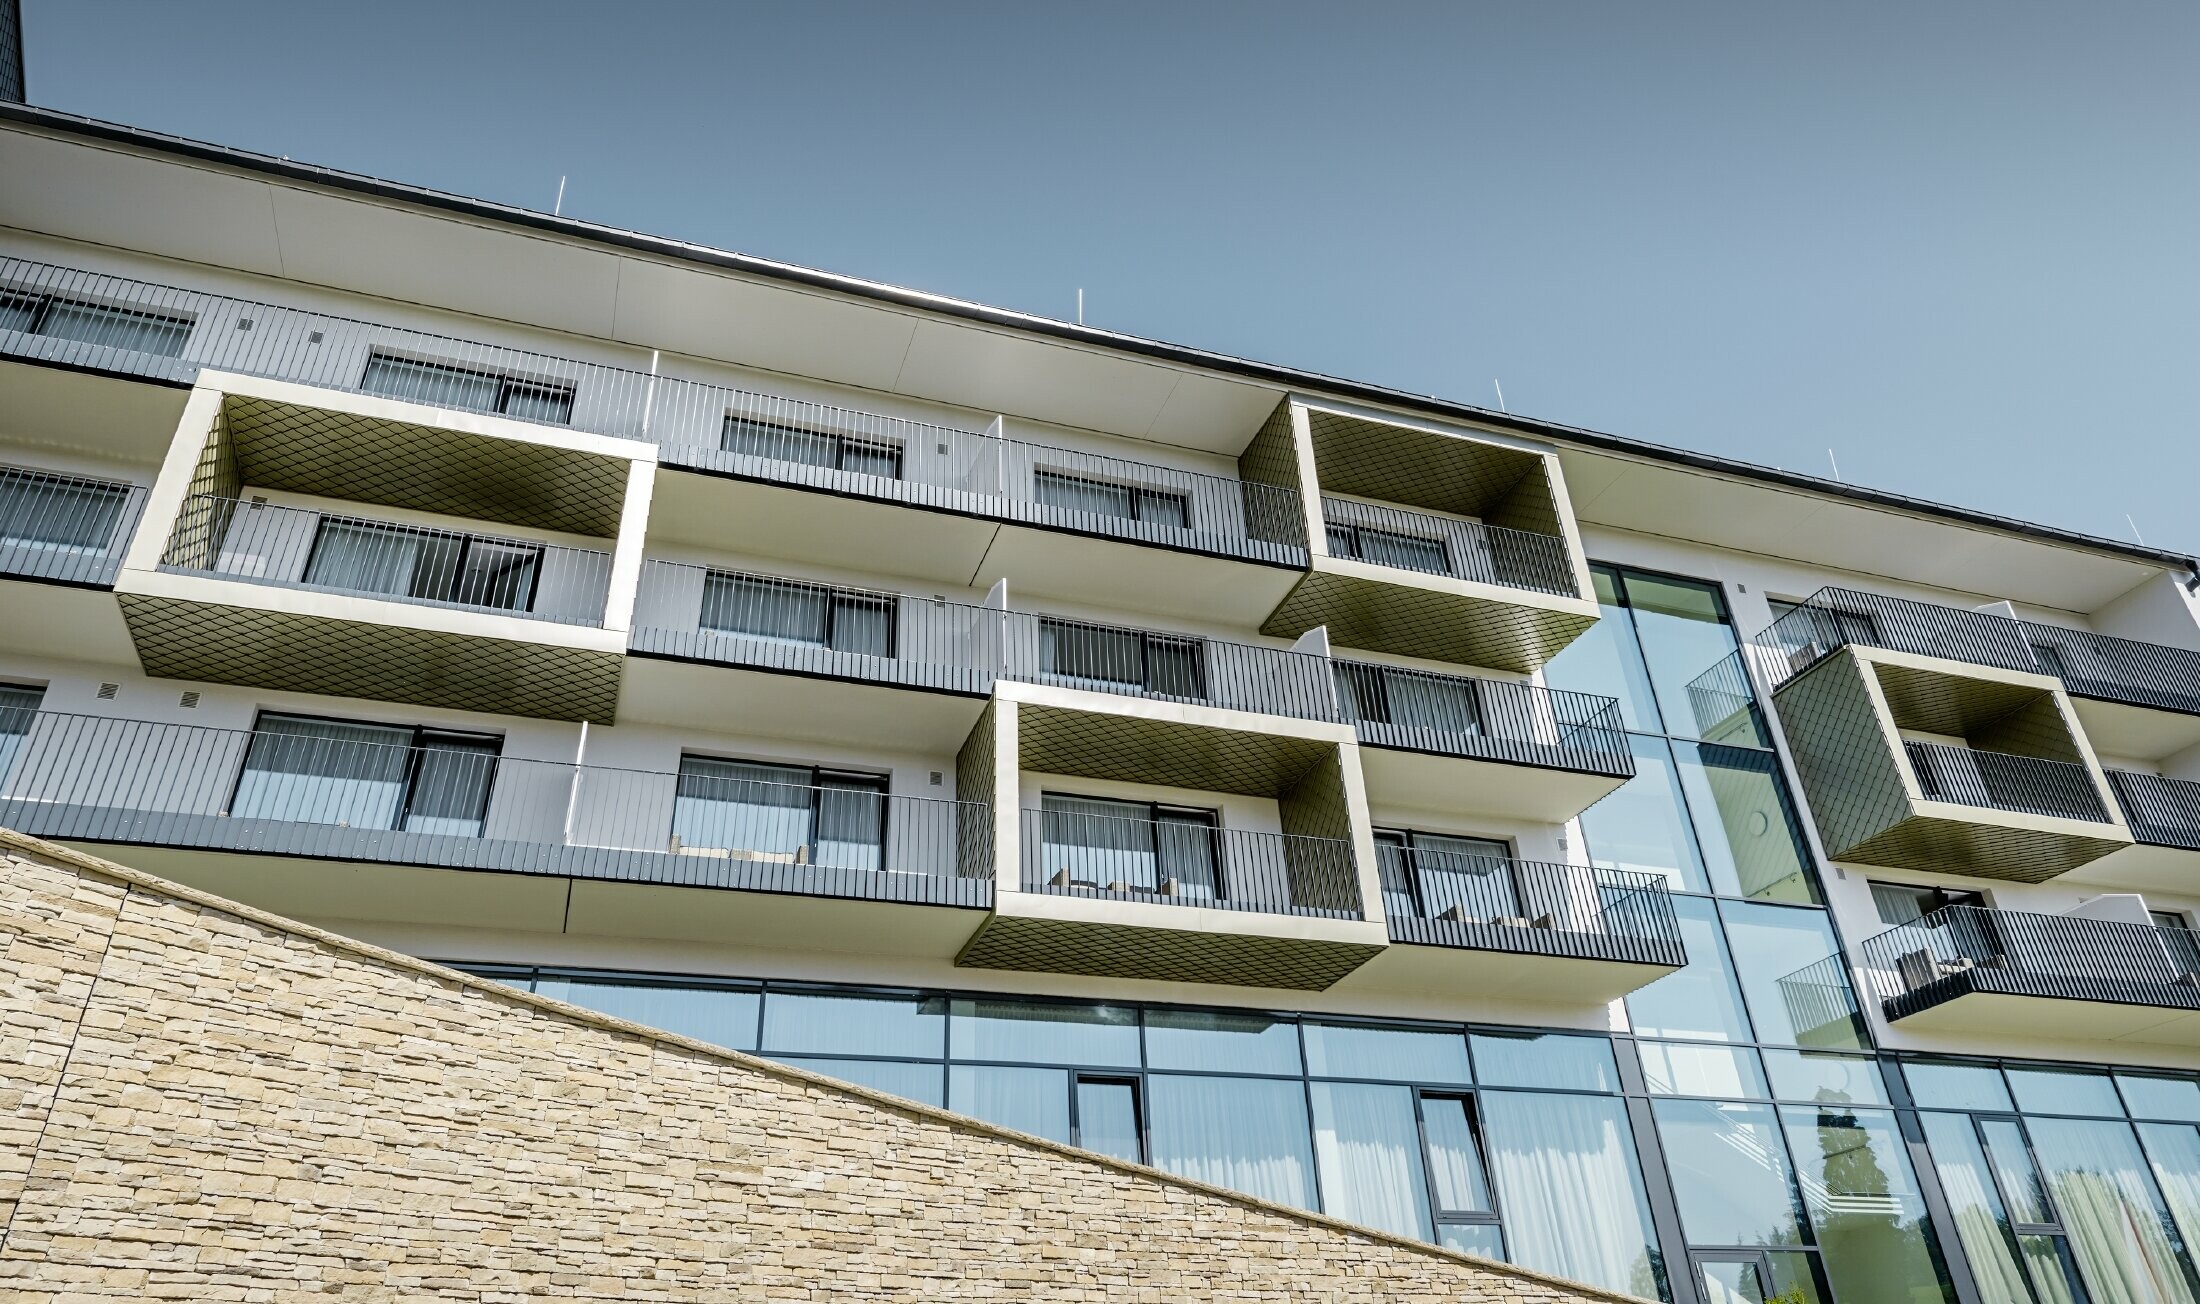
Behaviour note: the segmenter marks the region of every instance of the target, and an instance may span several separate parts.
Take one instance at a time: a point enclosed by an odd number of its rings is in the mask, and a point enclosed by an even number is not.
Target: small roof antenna
[[[1827,451],[1834,479],[1845,483],[1845,479],[1840,470],[1833,450],[1830,446]]]
[[[1501,412],[1509,412],[1503,395],[1501,382],[1493,378],[1493,386],[1496,391],[1497,399]]]
[[[558,186],[557,196],[552,215],[557,216],[562,214],[562,202],[566,187],[567,177],[562,174]]]
[[[2145,541],[2141,532],[2130,514],[2126,512],[2126,517],[2127,523],[2130,527],[2135,538],[2141,545],[2145,545]]]
[[[1076,323],[1080,326],[1084,324],[1084,289],[1080,286],[1077,290]]]

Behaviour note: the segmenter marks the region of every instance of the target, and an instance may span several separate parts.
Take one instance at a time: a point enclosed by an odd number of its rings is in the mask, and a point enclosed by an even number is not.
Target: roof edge
[[[1466,421],[1599,451],[1664,463],[2068,546],[2200,575],[2200,560],[2190,555],[1676,447],[1479,407],[1475,405],[1059,320],[655,235],[267,155],[27,104],[0,101],[0,120],[293,180],[721,270],[732,271],[947,317],[1210,371],[1286,390],[1310,390],[1454,421]]]

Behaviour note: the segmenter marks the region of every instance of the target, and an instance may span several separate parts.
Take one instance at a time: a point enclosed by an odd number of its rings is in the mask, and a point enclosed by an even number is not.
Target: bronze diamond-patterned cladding
[[[602,538],[616,537],[629,463],[624,459],[431,426],[392,421],[235,395],[225,398],[224,411],[241,481],[249,485]]]
[[[1404,578],[1397,582],[1371,580],[1317,568],[1304,576],[1263,624],[1264,634],[1294,638],[1317,626],[1326,626],[1335,646],[1387,652],[1458,664],[1532,673],[1594,624],[1594,615],[1438,591]]]
[[[1018,703],[1019,765],[1023,770],[1280,798],[1334,754],[1337,745],[1316,740],[1120,715]]]
[[[1966,674],[1957,662],[1946,673],[1870,661],[1898,728],[1963,737],[1978,748],[2082,764],[2084,757],[2050,690]]]
[[[1776,690],[1775,704],[1828,857],[1841,861],[2022,882],[2041,882],[2126,846],[2123,841],[1997,825],[1998,812],[1980,807],[1964,820],[1919,816],[1903,782],[1905,761],[1890,744],[1864,678],[1893,668],[1861,659],[1851,647],[1820,660]],[[1948,676],[1907,674],[1904,710],[1948,710],[1941,723],[1959,722],[1991,708],[2028,712],[2022,694],[2041,699],[2040,690]],[[1965,698],[1965,683],[1981,689]],[[2019,697],[1993,691],[2013,687]]]
[[[479,712],[610,724],[614,719],[623,659],[618,654],[122,593],[116,595],[147,674],[151,676],[380,700]]]
[[[1395,425],[1312,408],[1306,414],[1321,490],[1482,518],[1491,524],[1552,534],[1561,533],[1543,455],[1474,438],[1466,433],[1448,434]]]
[[[956,964],[967,967],[1299,990],[1325,990],[1380,952],[1383,947],[1344,942],[1153,928],[1098,922],[1016,918],[996,915],[990,918],[966,946]]]

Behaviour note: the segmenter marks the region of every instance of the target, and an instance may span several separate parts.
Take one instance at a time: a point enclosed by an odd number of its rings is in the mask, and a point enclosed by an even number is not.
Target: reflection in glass
[[[2182,1260],[2182,1249],[2169,1214],[2153,1184],[2128,1122],[2036,1118],[2026,1120],[2032,1145],[2085,1280],[2098,1304],[2134,1301],[2192,1304],[2197,1297]]]
[[[1710,744],[1674,743],[1674,756],[1693,820],[1699,848],[1716,893],[1755,899],[1817,904],[1817,893],[1806,867],[1802,843],[1776,773],[1776,758],[1772,752]]]
[[[943,1053],[945,1002],[934,999],[773,991],[766,1000],[763,1035],[766,1052],[849,1054],[938,1059]]]
[[[2114,1078],[2132,1117],[2200,1122],[2200,1084],[2188,1079],[2119,1073]]]
[[[2020,1111],[2031,1113],[2073,1114],[2103,1117],[2122,1117],[2122,1103],[2110,1079],[2105,1074],[2078,1070],[2009,1067],[2005,1072]]]
[[[1886,1085],[1876,1061],[1868,1058],[1806,1051],[1769,1050],[1764,1053],[1765,1066],[1778,1099],[1790,1101],[1840,1103],[1887,1106]]]
[[[1311,1086],[1316,1151],[1326,1212],[1345,1220],[1426,1240],[1430,1239],[1429,1188],[1423,1164],[1420,1131],[1416,1123],[1412,1089],[1400,1086],[1315,1082]]]
[[[759,992],[749,990],[705,988],[544,976],[535,983],[536,992],[618,1018],[731,1049],[749,1051],[756,1047]]]
[[[1786,1106],[1780,1110],[1817,1242],[1835,1293],[1842,1299],[1924,1302],[1952,1299],[1938,1244],[1891,1111]]]
[[[1297,1075],[1301,1071],[1297,1026],[1293,1021],[1254,1014],[1154,1009],[1147,1012],[1145,1035],[1147,1063],[1152,1068]]]
[[[958,999],[952,1002],[952,1054],[959,1059],[1040,1063],[1137,1067],[1139,1053],[1136,1013],[1132,1008],[998,998]]]
[[[1666,1298],[1663,1264],[1657,1254],[1632,1137],[1621,1101],[1614,1097],[1483,1090],[1477,1097],[1490,1172],[1503,1217],[1511,1262],[1648,1299]]]
[[[1677,897],[1673,901],[1689,963],[1626,997],[1626,1005],[1633,1028],[1642,1036],[1717,1041],[1746,1041],[1751,1038],[1713,903],[1703,898]]]
[[[1599,1036],[1524,1033],[1476,1034],[1471,1037],[1474,1064],[1478,1080],[1485,1084],[1604,1091],[1617,1090],[1617,1077],[1609,1039]]]
[[[1664,1099],[1652,1102],[1684,1229],[1691,1243],[1714,1245],[1806,1245],[1786,1151],[1770,1106]]]
[[[2072,1304],[2075,1295],[2055,1271],[2041,1277],[2028,1271],[1998,1189],[1967,1116],[1925,1112],[1920,1117],[1960,1243],[1986,1304]],[[2028,1287],[2028,1279],[2038,1282],[2040,1294],[2036,1297]]]
[[[937,1064],[920,1064],[892,1061],[816,1058],[771,1053],[768,1058],[830,1077],[934,1106],[942,1106],[941,1067]]]
[[[2200,1130],[2190,1125],[2147,1123],[2138,1125],[2138,1132],[2153,1172],[2169,1205],[2177,1228],[2187,1248],[2200,1244]]]
[[[1733,1099],[1764,1099],[1769,1095],[1755,1050],[1731,1046],[1643,1041],[1638,1044],[1647,1089],[1657,1095],[1706,1096]]]
[[[997,1125],[1037,1135],[1066,1144],[1071,1142],[1069,1111],[1068,1074],[1060,1069],[1018,1068],[954,1065],[949,1068],[947,1107]]]
[[[1314,1208],[1309,1125],[1304,1088],[1300,1082],[1155,1074],[1148,1081],[1152,1164],[1165,1170],[1296,1207]]]
[[[1619,576],[1610,567],[1592,566],[1592,577],[1600,605],[1600,619],[1545,665],[1546,681],[1551,687],[1618,698],[1625,726],[1631,730],[1662,732],[1662,727],[1634,627],[1621,603]]]
[[[1694,733],[1697,715],[1687,689],[1689,684],[1738,648],[1716,585],[1629,571],[1624,578],[1625,591],[1647,667],[1668,731],[1677,734]]]
[[[1366,1078],[1435,1084],[1464,1084],[1471,1081],[1464,1037],[1460,1033],[1413,1028],[1308,1022],[1304,1026],[1308,1071],[1312,1076]]]
[[[1691,832],[1669,743],[1660,738],[1631,734],[1629,741],[1636,767],[1636,775],[1583,813],[1580,819],[1590,861],[1598,867],[1661,875],[1675,888],[1699,892],[1710,890]]]
[[[1812,961],[1837,954],[1837,946],[1824,911],[1722,900],[1719,907],[1737,974],[1760,1042],[1837,1049],[1862,1048],[1866,1042],[1845,967],[1835,964],[1812,967]],[[1780,981],[1808,967],[1812,973],[1787,984]]]
[[[1077,1083],[1077,1143],[1083,1148],[1132,1162],[1142,1162],[1137,1110],[1137,1089],[1130,1080],[1080,1078]]]
[[[1901,1067],[1913,1099],[1919,1107],[1988,1111],[2011,1111],[2013,1107],[1999,1070],[1990,1066],[1926,1061],[1906,1061]]]

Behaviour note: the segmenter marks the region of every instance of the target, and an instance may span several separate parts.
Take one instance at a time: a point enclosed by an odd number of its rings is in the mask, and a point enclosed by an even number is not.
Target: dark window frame
[[[1460,572],[1448,539],[1442,535],[1424,536],[1376,526],[1343,522],[1325,522],[1325,538],[1331,555],[1398,570],[1458,577]],[[1367,555],[1365,539],[1372,535],[1413,545],[1433,545],[1442,558],[1442,569],[1401,566],[1389,561],[1371,560]],[[1344,547],[1340,552],[1339,541],[1344,541]]]
[[[262,727],[270,716],[321,724],[409,731],[410,738],[404,745],[407,755],[403,777],[404,791],[391,831],[406,831],[419,790],[420,769],[429,746],[424,740],[431,735],[493,743],[480,793],[480,813],[476,818],[482,829],[472,836],[485,837],[487,815],[503,760],[504,734],[427,725],[412,725],[262,708],[257,709],[242,758],[220,813],[225,817],[231,816],[251,765],[252,742],[263,736]]]
[[[878,841],[879,873],[889,872],[887,862],[892,812],[891,771],[873,771],[682,750],[674,774],[674,800],[666,833],[667,845],[678,828],[679,781],[687,776],[686,763],[691,759],[807,772],[810,780],[804,786],[810,791],[808,814],[810,843],[816,844],[823,817],[824,794],[828,791],[875,791],[879,802]],[[828,789],[824,782],[830,778],[850,785],[841,789]],[[729,782],[771,783],[765,780],[722,780]]]
[[[707,569],[703,581],[706,599],[713,581],[734,581],[823,594],[825,611],[823,642],[813,644],[805,640],[787,640],[826,650],[896,659],[899,654],[900,602],[903,595],[743,572]],[[845,606],[864,605],[885,614],[885,651],[877,654],[834,646]],[[737,637],[766,638],[784,637],[704,623],[699,611],[698,628],[707,632]]]
[[[420,370],[496,382],[497,390],[495,407],[469,410],[482,411],[492,415],[510,415],[514,397],[523,392],[538,398],[562,399],[564,406],[563,419],[549,422],[538,416],[515,417],[531,423],[570,426],[577,395],[577,386],[571,382],[539,379],[483,367],[410,356],[381,349],[370,349],[359,387],[364,392],[401,401],[428,402],[433,400],[370,388],[366,380],[373,372],[376,361],[381,360]]]
[[[1427,1206],[1437,1241],[1440,1245],[1442,1226],[1488,1226],[1497,1228],[1500,1246],[1505,1245],[1506,1233],[1502,1216],[1501,1201],[1489,1162],[1489,1154],[1479,1102],[1479,1086],[1448,1089],[1415,1085],[1411,1088],[1416,1132],[1420,1147]],[[1460,1102],[1489,1205],[1485,1210],[1448,1209],[1440,1199],[1436,1176],[1436,1166],[1428,1128],[1426,1102],[1432,1099]]]
[[[1164,813],[1180,817],[1174,822],[1182,827],[1202,827],[1206,830],[1210,865],[1213,872],[1213,900],[1228,900],[1225,849],[1222,835],[1225,829],[1221,809],[1134,798],[1109,797],[1042,789],[1040,794],[1041,842],[1043,846],[1046,836],[1044,821],[1051,812],[1045,810],[1045,801],[1050,797],[1144,808],[1143,822],[1155,830],[1152,846],[1156,887],[1132,889],[1149,893],[1158,892],[1160,883],[1183,876],[1166,873],[1160,835]],[[1087,818],[1130,818],[1103,816],[1080,816]]]
[[[177,314],[155,311],[128,304],[111,304],[44,291],[24,290],[0,286],[0,306],[11,300],[30,308],[31,319],[27,326],[19,329],[20,333],[80,343],[88,343],[95,347],[122,347],[87,341],[74,341],[48,334],[46,328],[56,307],[78,308],[122,315],[165,326],[179,328],[176,352],[151,354],[163,357],[180,358],[198,319],[195,314]],[[140,349],[124,349],[128,352],[152,352]]]
[[[1069,1099],[1070,1144],[1085,1149],[1093,1148],[1084,1144],[1082,1136],[1083,1125],[1080,1087],[1087,1084],[1124,1087],[1130,1092],[1131,1112],[1139,1153],[1133,1158],[1136,1163],[1151,1163],[1150,1127],[1144,1085],[1144,1071],[1142,1067],[1119,1071],[1071,1069],[1066,1073]],[[1135,1025],[1143,1033],[1143,1021]],[[949,1064],[960,1062],[949,1056]]]
[[[1422,836],[1485,842],[1506,848],[1503,857],[1489,857],[1503,860],[1514,903],[1518,907],[1525,901],[1525,886],[1520,877],[1517,843],[1514,839],[1480,834],[1452,834],[1404,828],[1378,827],[1372,831],[1378,850],[1378,865],[1380,860],[1380,846],[1397,846],[1416,918],[1433,920],[1423,882],[1416,839]]]
[[[340,590],[344,592],[394,598],[405,597],[489,611],[510,611],[534,614],[547,558],[547,545],[536,541],[515,539],[334,514],[317,514],[314,539],[308,550],[302,575],[311,575],[331,523],[388,533],[426,538],[457,538],[461,543],[441,594],[421,594],[408,589],[404,595],[374,594],[364,590]],[[498,607],[483,603],[466,602],[459,596],[469,560],[477,543],[529,553],[533,558],[529,581],[523,601],[511,607]]]
[[[737,431],[744,430],[822,441],[833,448],[832,465],[793,462],[797,465],[816,465],[820,468],[902,481],[906,478],[905,444],[893,440],[801,426],[785,422],[762,419],[728,411],[722,419],[719,438],[719,451],[780,461],[793,461],[763,453],[746,453],[730,445]],[[851,454],[888,459],[893,467],[890,475],[881,475],[879,471],[848,467]]]
[[[1042,504],[1060,510],[1081,511],[1142,524],[1150,524],[1182,529],[1192,529],[1191,495],[1129,481],[1112,480],[1049,468],[1034,468],[1034,498]],[[1130,513],[1096,512],[1089,508],[1073,508],[1046,502],[1040,487],[1049,484],[1099,488],[1126,494]],[[1172,519],[1157,520],[1147,515],[1148,504],[1168,504],[1176,509]]]
[[[1047,636],[1050,629],[1087,631],[1137,644],[1137,681],[1100,675],[1079,675],[1056,668],[1041,672],[1054,678],[1133,686],[1139,693],[1204,703],[1211,700],[1208,681],[1209,641],[1205,636],[1135,629],[1075,619],[1041,614],[1038,618],[1041,651],[1048,647]],[[1158,646],[1189,651],[1196,692],[1189,695],[1170,692],[1156,686],[1154,649]]]

